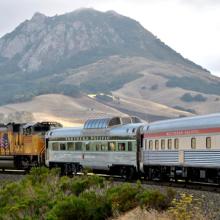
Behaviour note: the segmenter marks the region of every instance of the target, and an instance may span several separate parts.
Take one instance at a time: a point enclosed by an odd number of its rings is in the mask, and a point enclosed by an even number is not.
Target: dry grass
[[[160,212],[153,210],[148,211],[139,207],[136,208],[126,213],[125,214],[111,220],[170,220],[171,218],[168,213],[164,212]]]

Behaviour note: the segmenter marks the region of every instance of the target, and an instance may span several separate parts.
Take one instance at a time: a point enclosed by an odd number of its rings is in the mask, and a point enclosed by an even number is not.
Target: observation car
[[[139,148],[140,142],[138,142],[140,134],[140,126],[144,124],[136,117],[129,117],[125,118],[119,117],[111,117],[113,118],[93,119],[87,120],[84,125],[84,127],[78,128],[66,128],[56,129],[47,133],[46,138],[46,165],[50,167],[60,167],[63,174],[71,174],[80,171],[82,167],[88,167],[94,171],[109,172],[112,174],[119,174],[131,178],[139,171]]]
[[[177,119],[173,119],[155,122],[144,126],[142,130],[143,136],[142,144],[143,148],[142,153],[143,172],[148,179],[158,178],[159,179],[182,179],[195,181],[220,183],[220,114],[210,114],[201,116],[189,117]]]

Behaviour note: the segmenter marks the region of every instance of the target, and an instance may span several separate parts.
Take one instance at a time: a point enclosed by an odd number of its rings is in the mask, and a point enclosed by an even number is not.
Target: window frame
[[[54,151],[59,151],[59,142],[53,142],[51,146],[53,152]],[[54,146],[56,144],[57,145],[55,150]]]
[[[75,142],[75,151],[82,151],[83,150],[83,146],[82,142]],[[80,144],[80,149],[79,147],[78,149],[79,146],[76,145]]]
[[[211,137],[206,137],[206,149],[211,149],[212,147],[212,142]],[[208,146],[208,143],[210,143],[210,146]],[[209,141],[208,142],[208,140],[209,140]]]
[[[165,150],[166,147],[166,143],[165,139],[161,139],[161,150]]]
[[[167,146],[168,150],[172,150],[172,139],[168,139],[167,142]]]
[[[191,149],[196,149],[196,138],[194,137],[192,138],[191,139]]]
[[[118,142],[118,151],[126,151],[126,143],[124,142]],[[123,145],[123,148],[122,150],[122,146],[119,145]]]
[[[65,142],[61,142],[60,144],[59,142],[59,150],[61,151],[65,151],[66,149],[66,143]],[[63,147],[64,145],[64,149],[61,149],[61,145]]]
[[[159,150],[159,140],[155,140],[154,144],[155,150]]]
[[[175,150],[179,149],[179,138],[175,138],[174,141],[174,149],[177,149]]]
[[[66,147],[67,151],[75,151],[75,143],[73,142],[67,142],[67,146]],[[73,148],[70,148],[69,146],[71,143]]]
[[[149,150],[153,150],[153,140],[149,140],[148,143],[148,148]]]
[[[116,151],[116,142],[108,142],[108,151],[112,152]],[[112,145],[112,146],[111,147],[111,145]]]

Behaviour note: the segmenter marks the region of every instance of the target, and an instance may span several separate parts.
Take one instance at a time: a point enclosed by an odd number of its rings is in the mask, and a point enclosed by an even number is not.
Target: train
[[[213,114],[158,121],[150,123],[143,122],[137,117],[121,117],[117,116],[113,117],[103,118],[88,119],[82,127],[72,128],[64,128],[60,123],[54,122],[41,122],[21,124],[12,123],[7,125],[0,125],[0,168],[5,169],[22,169],[29,170],[31,167],[45,165],[50,168],[59,167],[62,175],[73,175],[87,168],[94,172],[105,173],[112,175],[118,175],[128,179],[142,177],[148,180],[177,181],[182,180],[186,182],[190,181],[209,182],[220,184],[220,113]]]
[[[45,136],[46,132],[50,130],[55,128],[62,127],[61,123],[53,122],[34,122],[30,123],[18,123],[0,124],[0,169],[4,170],[7,169],[14,169],[29,170],[35,166],[39,166],[45,163]]]
[[[143,123],[138,117],[116,117],[97,119],[90,119],[86,121],[83,127],[75,128],[58,128],[47,132],[45,138],[45,143],[46,153],[45,164],[49,167],[59,167],[63,174],[70,175],[78,172],[87,167],[95,172],[101,172],[119,175],[127,179],[131,179],[136,177],[141,176],[148,180],[164,180],[168,181],[172,180],[176,181],[180,180],[189,181],[220,183],[220,114],[211,114],[209,115],[197,116],[166,120],[149,123]]]

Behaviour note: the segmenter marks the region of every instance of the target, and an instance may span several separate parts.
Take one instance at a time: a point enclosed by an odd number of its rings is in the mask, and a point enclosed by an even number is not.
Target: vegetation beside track
[[[168,190],[162,193],[159,190],[147,189],[142,186],[140,182],[134,185],[128,183],[120,184],[116,184],[101,177],[95,175],[91,176],[78,176],[71,178],[65,176],[59,177],[59,170],[55,169],[49,170],[46,168],[33,168],[30,173],[20,180],[16,182],[5,182],[0,185],[0,219],[46,219],[51,220],[60,219],[99,220],[113,218],[137,207],[141,207],[142,210],[156,210],[159,212],[166,212],[169,218],[178,219],[202,219],[202,213],[198,204],[191,195],[183,194],[185,195],[178,194],[172,190]]]

